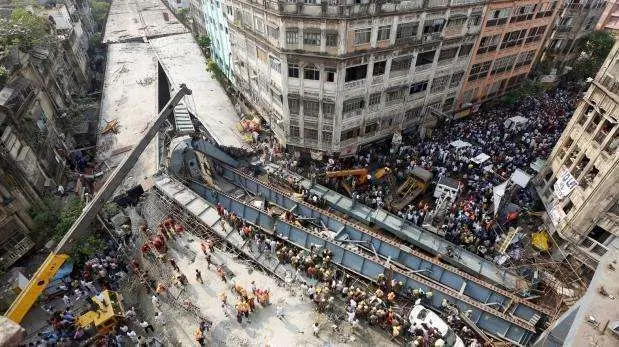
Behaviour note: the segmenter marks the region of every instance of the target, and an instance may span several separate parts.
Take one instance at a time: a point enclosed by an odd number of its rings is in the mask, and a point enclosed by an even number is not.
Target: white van
[[[465,347],[464,342],[455,333],[444,320],[431,310],[421,305],[417,304],[412,309],[409,316],[409,320],[411,324],[415,324],[422,329],[425,329],[420,325],[423,323],[436,329],[441,335],[446,347]]]

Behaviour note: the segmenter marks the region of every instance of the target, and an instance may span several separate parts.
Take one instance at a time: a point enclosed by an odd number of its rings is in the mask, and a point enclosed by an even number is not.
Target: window
[[[458,47],[453,47],[451,48],[445,48],[440,51],[438,59],[439,62],[442,61],[450,59],[452,59],[456,56],[458,49]]]
[[[365,124],[364,134],[368,134],[372,133],[378,129],[378,123],[374,120],[372,121],[367,121],[369,122]]]
[[[525,36],[527,30],[525,29],[521,29],[523,30],[518,30],[514,31],[504,34],[502,43],[501,44],[500,49],[503,49],[519,45],[521,45]]]
[[[469,26],[478,26],[480,25],[482,16],[481,12],[472,12],[469,18]]]
[[[409,121],[420,118],[421,114],[422,107],[420,106],[408,110],[405,112],[404,117],[405,121]]]
[[[459,49],[458,57],[464,57],[469,55],[472,49],[473,45],[474,44],[465,44],[461,46],[460,47],[460,51]]]
[[[319,112],[319,108],[320,104],[318,101],[308,100],[303,100],[303,115],[306,117],[310,117],[314,118],[315,116],[317,119]]]
[[[416,66],[420,66],[430,64],[434,63],[433,62],[436,51],[430,51],[426,52],[423,52],[418,54],[416,64]]]
[[[536,51],[534,50],[530,50],[532,51],[522,52],[519,54],[515,64],[514,69],[516,69],[522,66],[527,66],[531,64],[535,56]]]
[[[268,36],[272,38],[277,39],[279,38],[279,27],[277,27],[267,26],[267,28]]]
[[[227,9],[227,13],[228,15],[232,15],[233,14],[233,10],[232,6],[227,6],[226,9]]]
[[[295,27],[295,29],[290,29],[286,31],[286,43],[289,44],[298,44],[298,31]]]
[[[303,35],[304,44],[309,45],[314,45],[319,46],[320,44],[320,36],[321,36],[320,32],[304,32]]]
[[[380,61],[378,62],[374,62],[373,67],[373,76],[377,76],[382,75],[385,73],[386,65],[386,61]]]
[[[307,129],[307,127],[304,131],[305,138],[311,140],[318,140],[318,130],[314,129]]]
[[[296,64],[288,64],[288,76],[294,78],[299,78],[299,66]]]
[[[255,31],[261,34],[263,34],[265,30],[264,27],[264,22],[261,18],[257,17],[254,17],[254,27]]]
[[[525,43],[530,43],[535,42],[541,40],[542,36],[543,36],[546,29],[546,26],[538,26],[540,27],[536,27],[530,28],[527,37],[525,41]]]
[[[412,58],[409,56],[405,56],[407,57],[394,58],[391,63],[391,71],[399,71],[408,70],[410,67],[412,62]]]
[[[275,72],[281,73],[281,64],[280,60],[274,57],[270,56],[269,59],[269,64],[271,69],[277,71]]]
[[[355,138],[359,136],[360,127],[355,127],[355,128],[349,129],[342,132],[340,140],[343,141],[349,140]]]
[[[322,141],[325,142],[332,142],[333,136],[331,135],[333,135],[331,131],[322,131]]]
[[[532,19],[533,17],[533,13],[534,13],[537,6],[537,5],[532,4],[534,5],[527,5],[518,7],[512,16],[509,23],[513,23]]]
[[[442,30],[445,23],[445,19],[435,19],[433,20],[428,20],[424,22],[423,34],[425,34],[440,33]]]
[[[326,77],[326,81],[329,82],[334,82],[335,80],[335,76],[336,70],[332,68],[327,68],[325,69]]]
[[[299,99],[295,98],[291,98],[289,95],[288,100],[288,104],[289,110],[291,114],[299,114],[299,107],[300,109]]]
[[[265,50],[259,47],[256,47],[256,55],[257,59],[263,63],[267,64],[267,54]]]
[[[318,2],[315,0],[304,0],[302,1],[306,4],[315,4]]]
[[[495,26],[499,26],[504,24],[507,23],[507,20],[511,13],[511,8],[507,8],[505,9],[492,10],[490,14],[486,23],[487,28],[488,27]]]
[[[389,40],[390,38],[391,27],[390,25],[388,26],[382,26],[378,28],[377,37],[377,41],[382,41]]]
[[[335,110],[335,105],[336,104],[332,103],[323,102],[322,106],[323,108],[323,116],[330,118],[329,116],[333,117]]]
[[[397,30],[396,34],[396,38],[397,40],[411,38],[417,36],[418,24],[417,22],[412,22],[414,23],[409,23],[399,24]]]
[[[441,91],[445,90],[446,86],[450,79],[450,75],[446,75],[442,76],[436,77],[432,80],[431,90],[429,91],[432,93],[442,92]]]
[[[455,73],[451,76],[450,87],[454,87],[458,86],[464,74],[464,71],[460,71]]]
[[[346,69],[345,82],[355,81],[357,80],[364,79],[366,78],[367,70],[367,64],[362,64],[364,65],[353,66],[355,67],[349,67]]]
[[[343,104],[343,113],[347,113],[359,110],[363,108],[364,106],[364,99],[362,98],[357,98],[353,99],[345,100]]]
[[[468,81],[474,81],[478,79],[486,77],[488,73],[491,63],[491,61],[487,61],[482,63],[474,64],[471,69],[469,76]]]
[[[484,54],[490,52],[495,51],[498,46],[500,43],[501,39],[501,35],[500,34],[498,35],[486,36],[481,39],[477,54]]]
[[[380,103],[381,97],[381,93],[379,92],[371,94],[370,93],[369,100],[369,106],[381,104]]]
[[[299,138],[300,136],[300,128],[297,126],[290,126],[290,136],[292,137]]]
[[[455,99],[456,98],[452,97],[446,99],[443,105],[443,112],[446,112],[450,110],[453,106]]]
[[[318,68],[312,65],[309,65],[303,68],[303,78],[307,80],[319,80],[320,78],[320,72]]]
[[[513,65],[517,56],[517,54],[513,54],[515,55],[512,55],[500,58],[494,61],[494,64],[492,68],[491,75],[499,74],[506,71],[511,71]]]
[[[467,16],[460,14],[456,14],[448,19],[447,26],[449,28],[463,27],[467,20]]]
[[[326,46],[331,47],[336,47],[337,45],[338,38],[338,34],[336,33],[327,33],[326,36]]]
[[[400,100],[403,98],[404,94],[404,89],[399,88],[399,89],[388,91],[386,93],[386,102],[390,102]]]
[[[426,90],[428,85],[428,80],[420,82],[414,83],[413,83],[410,88],[410,94],[413,94],[422,92]]]
[[[552,1],[554,2],[548,2],[542,3],[536,16],[536,18],[540,18],[544,17],[551,16],[556,6],[556,1]]]
[[[277,104],[281,106],[282,104],[282,96],[280,92],[272,88],[270,89],[271,99],[271,100],[275,102]]]
[[[355,30],[354,35],[354,43],[355,45],[359,45],[366,44],[370,42],[371,32],[371,28],[367,28],[369,29],[361,29]]]

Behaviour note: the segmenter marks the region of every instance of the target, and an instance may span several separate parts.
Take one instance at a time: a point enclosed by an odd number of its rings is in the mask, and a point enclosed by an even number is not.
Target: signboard
[[[560,223],[560,221],[566,218],[566,214],[563,210],[560,205],[556,203],[556,200],[553,200],[548,203],[547,207],[547,211],[550,219],[552,223],[555,227]]]
[[[578,184],[576,180],[571,174],[567,168],[563,166],[559,172],[557,179],[554,185],[554,192],[555,196],[559,199],[563,199],[573,191]]]

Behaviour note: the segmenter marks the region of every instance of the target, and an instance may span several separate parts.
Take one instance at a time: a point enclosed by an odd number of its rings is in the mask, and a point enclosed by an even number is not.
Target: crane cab
[[[124,318],[124,313],[123,298],[121,294],[113,291],[105,290],[98,296],[94,296],[91,298],[93,304],[88,311],[79,316],[77,320],[79,326],[83,328],[86,331],[92,331],[95,335],[106,334],[114,329]]]

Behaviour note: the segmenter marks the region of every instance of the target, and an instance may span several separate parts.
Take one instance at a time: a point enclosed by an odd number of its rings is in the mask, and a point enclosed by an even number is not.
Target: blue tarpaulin
[[[60,280],[68,276],[73,270],[73,263],[69,262],[70,263],[65,263],[58,271],[53,278],[52,281]]]

